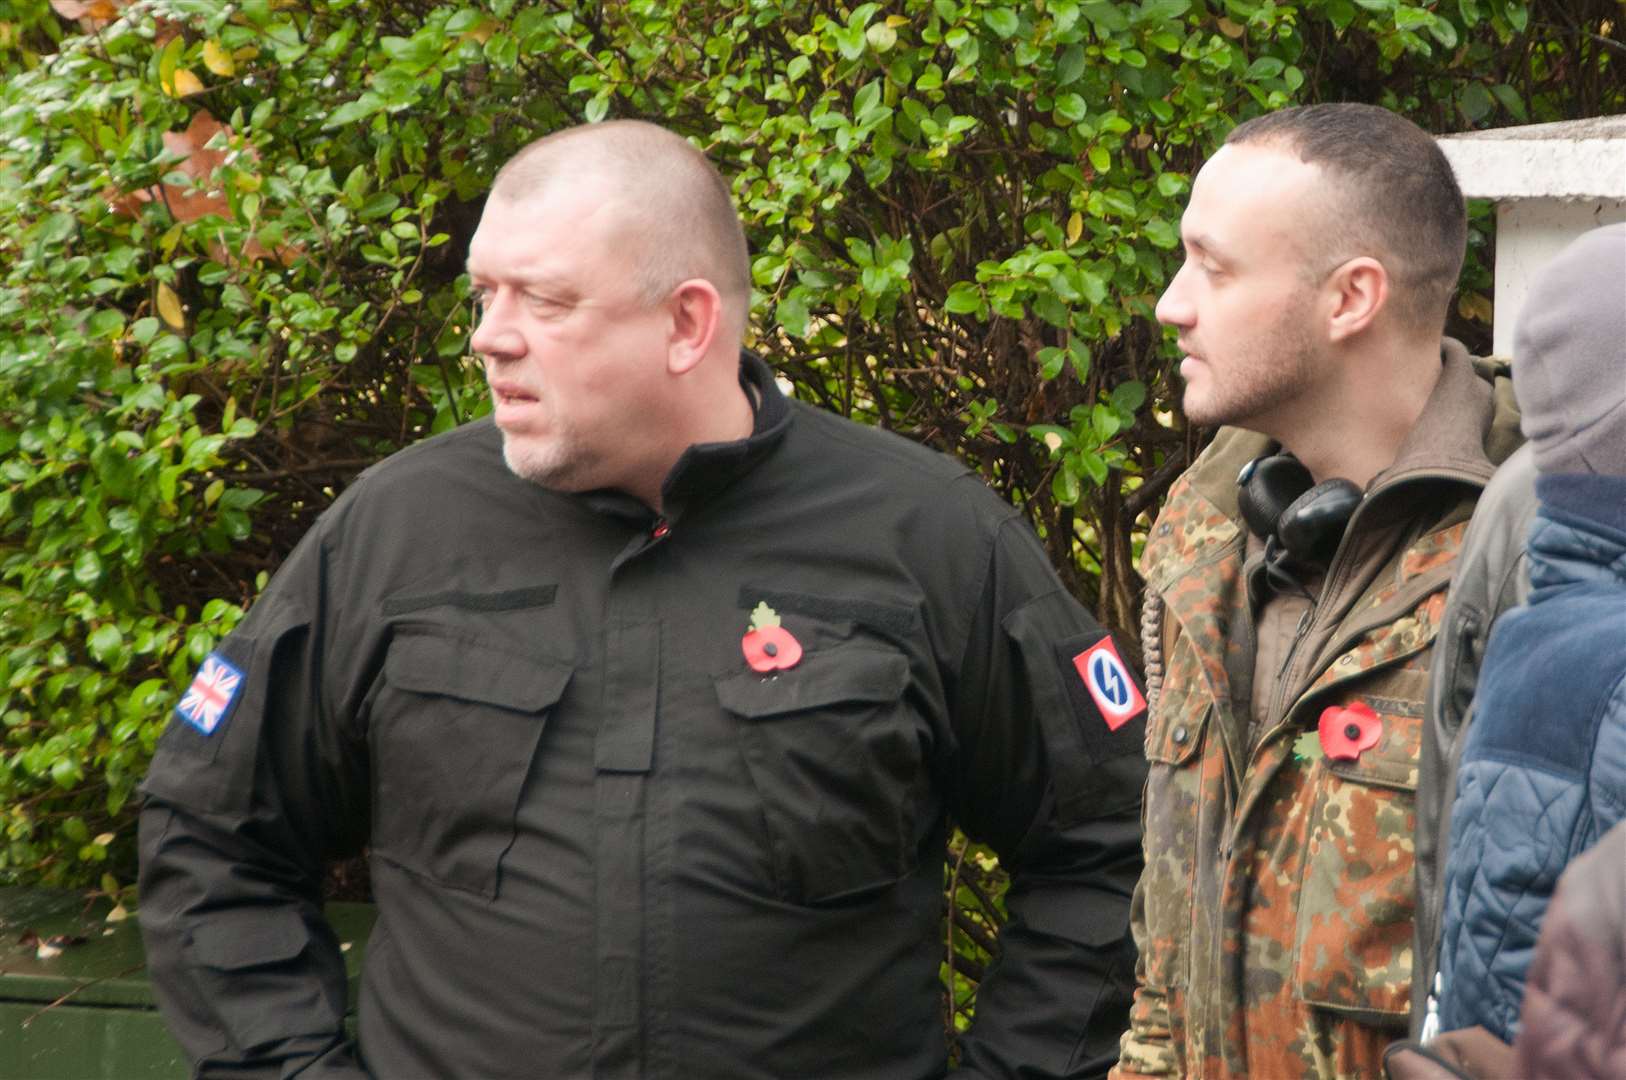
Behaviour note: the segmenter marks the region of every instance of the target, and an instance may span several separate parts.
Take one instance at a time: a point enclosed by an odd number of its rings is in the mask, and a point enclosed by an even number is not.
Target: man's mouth
[[[507,405],[516,406],[535,403],[539,400],[538,396],[520,387],[510,384],[492,384],[490,388],[495,402],[500,405]]]

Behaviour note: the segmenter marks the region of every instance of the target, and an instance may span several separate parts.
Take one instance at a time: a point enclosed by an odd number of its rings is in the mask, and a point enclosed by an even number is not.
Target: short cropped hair
[[[1274,145],[1321,169],[1330,183],[1322,198],[1321,236],[1306,239],[1305,248],[1323,256],[1307,258],[1307,270],[1316,274],[1353,257],[1368,255],[1381,261],[1394,283],[1390,300],[1402,322],[1418,332],[1442,330],[1464,258],[1466,241],[1466,207],[1454,172],[1434,138],[1410,121],[1382,107],[1352,103],[1328,103],[1287,108],[1252,119],[1234,128],[1225,143]]]
[[[651,123],[632,120],[616,120],[564,129],[531,142],[504,165],[494,179],[491,196],[520,200],[558,181],[577,180],[604,185],[606,198],[616,198],[629,215],[626,232],[637,265],[633,273],[641,301],[659,304],[679,283],[696,277],[710,281],[735,310],[736,320],[742,328],[751,286],[749,259],[744,233],[727,184],[707,157],[683,138]]]

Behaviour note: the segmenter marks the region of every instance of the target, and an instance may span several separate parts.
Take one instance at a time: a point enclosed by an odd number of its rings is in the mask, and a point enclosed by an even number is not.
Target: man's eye
[[[550,315],[561,314],[567,306],[554,297],[532,293],[526,293],[523,297],[524,302],[529,309],[539,315]]]

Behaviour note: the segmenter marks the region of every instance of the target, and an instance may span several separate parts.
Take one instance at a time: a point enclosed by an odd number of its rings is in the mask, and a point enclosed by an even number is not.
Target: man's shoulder
[[[1270,449],[1270,440],[1265,436],[1238,428],[1222,427],[1196,460],[1174,481],[1143,552],[1142,568],[1148,579],[1160,579],[1204,559],[1238,539],[1243,530],[1237,496],[1237,476],[1245,465]]]
[[[899,507],[929,508],[948,513],[969,511],[981,519],[997,521],[1019,514],[1013,506],[994,492],[970,466],[946,453],[881,428],[864,425],[804,403],[792,402],[794,413],[792,444],[798,475],[811,483],[814,476],[865,493]]]
[[[948,480],[971,473],[968,466],[945,453],[921,444],[889,430],[856,422],[823,409],[792,400],[796,428],[807,438],[823,443],[822,452],[834,455],[860,457],[872,468],[878,468],[905,478]]]
[[[1626,588],[1588,584],[1507,612],[1496,624],[1485,654],[1475,714],[1475,738],[1481,752],[1502,748],[1546,758],[1555,757],[1579,766],[1592,752],[1589,721],[1603,721],[1607,705],[1626,687]],[[1626,715],[1610,717],[1615,724],[1626,722]]]
[[[503,485],[515,479],[503,463],[500,434],[489,417],[470,422],[396,451],[360,472],[323,516],[329,530],[360,512],[370,515],[405,513],[409,521],[420,518],[426,510],[448,507],[465,499],[481,501],[494,492],[493,485]]]

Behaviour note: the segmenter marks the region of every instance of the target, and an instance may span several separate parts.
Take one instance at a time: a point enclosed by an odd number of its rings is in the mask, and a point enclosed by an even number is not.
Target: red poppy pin
[[[741,646],[746,662],[752,670],[762,673],[788,669],[796,665],[802,657],[802,646],[789,631],[784,628],[777,613],[763,601],[751,613],[750,628],[742,639]]]
[[[1376,745],[1382,736],[1382,720],[1370,707],[1360,701],[1346,706],[1332,706],[1322,711],[1318,726],[1320,744],[1328,758],[1333,760],[1354,761],[1366,750]]]

